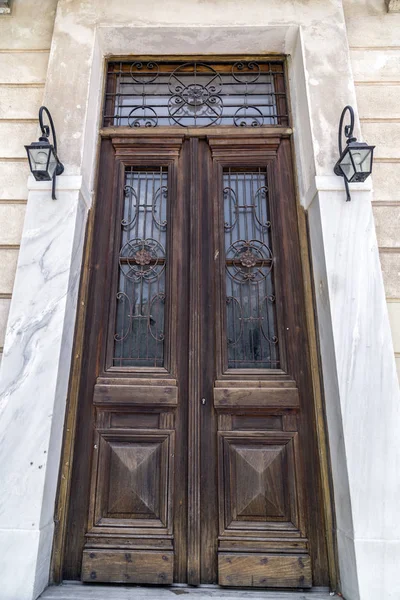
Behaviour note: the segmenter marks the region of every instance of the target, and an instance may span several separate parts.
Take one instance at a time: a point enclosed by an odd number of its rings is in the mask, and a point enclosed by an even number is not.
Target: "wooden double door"
[[[302,588],[328,584],[327,557],[306,324],[296,206],[293,182],[290,139],[285,132],[262,130],[249,134],[237,129],[203,131],[170,128],[156,132],[112,131],[102,142],[92,246],[83,362],[63,578],[87,581],[156,584],[184,583],[232,586]]]

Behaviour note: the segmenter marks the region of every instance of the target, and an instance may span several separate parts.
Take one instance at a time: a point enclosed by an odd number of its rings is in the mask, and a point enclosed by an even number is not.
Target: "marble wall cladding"
[[[79,190],[70,189],[80,178],[59,177],[57,201],[51,201],[49,184],[43,189],[33,181],[30,191],[4,350],[0,373],[0,480],[4,483],[0,488],[0,544],[2,538],[9,539],[9,530],[18,530],[12,541],[14,553],[8,559],[10,572],[21,572],[20,557],[24,555],[26,545],[32,553],[33,564],[27,562],[25,575],[26,587],[23,592],[15,587],[6,600],[36,597],[48,581],[55,499],[71,358],[74,325],[87,209],[87,198],[83,198]],[[4,580],[6,576],[3,563],[0,567],[0,580]]]
[[[318,217],[321,223],[323,244],[320,248],[319,260],[313,264],[327,415],[335,499],[343,595],[348,599],[387,600],[397,585],[397,575],[390,560],[376,566],[375,577],[380,582],[369,588],[365,581],[370,579],[370,570],[357,552],[358,547],[370,548],[380,540],[382,552],[388,553],[400,543],[400,523],[396,517],[398,501],[398,466],[400,462],[400,443],[398,433],[400,422],[400,395],[393,357],[393,348],[378,254],[370,193],[352,191],[352,204],[344,202],[343,191],[320,190],[309,209],[311,242],[313,247],[313,258],[318,247],[313,230]],[[343,518],[342,509],[345,470],[341,464],[334,466],[341,456],[336,449],[343,439],[351,506],[352,523]],[[328,298],[332,327],[332,336],[335,358],[333,364],[329,339],[324,333]],[[342,432],[338,431],[336,414],[331,405],[336,393],[337,384]],[[351,574],[355,572],[358,578],[358,594]],[[352,539],[354,554],[349,554],[349,544]],[[330,376],[332,368],[338,377],[335,385],[334,373]],[[354,559],[357,567],[354,572],[351,566]],[[325,272],[318,266],[323,263]]]
[[[31,572],[36,572],[37,562],[38,548],[44,545],[51,545],[54,531],[54,523],[41,531],[37,530],[30,531],[14,529],[0,529],[0,546],[2,550],[2,560],[4,571],[14,575],[8,578],[3,578],[1,588],[2,599],[11,600],[24,600],[28,598],[37,598],[43,588],[47,585],[48,579],[48,571],[47,566],[39,570],[37,578],[34,581],[31,576]],[[20,552],[23,547],[22,555],[24,559],[16,562],[14,558],[16,552]]]

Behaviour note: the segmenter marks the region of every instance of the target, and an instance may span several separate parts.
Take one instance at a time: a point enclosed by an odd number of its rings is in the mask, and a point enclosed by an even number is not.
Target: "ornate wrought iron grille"
[[[113,365],[124,367],[159,367],[164,365],[164,319],[167,221],[167,169],[161,167],[157,170],[127,167],[125,173],[124,200],[121,224],[121,235],[118,282]]]
[[[271,222],[269,213],[267,173],[263,168],[242,170],[229,168],[224,170],[223,180],[226,277],[227,335],[228,368],[280,368],[276,320],[276,309],[273,270],[274,261],[271,236]]]
[[[289,124],[283,64],[281,61],[256,61],[212,62],[205,61],[183,62],[174,61],[166,62],[143,61],[125,62],[109,62],[108,71],[103,126],[154,127],[161,126],[204,127],[225,125],[242,127],[285,126]]]

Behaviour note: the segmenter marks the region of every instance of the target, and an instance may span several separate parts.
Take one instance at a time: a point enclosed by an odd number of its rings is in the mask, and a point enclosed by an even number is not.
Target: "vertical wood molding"
[[[190,263],[192,267],[190,283],[189,360],[188,409],[188,550],[188,583],[197,586],[200,582],[200,412],[201,402],[200,325],[200,282],[199,278],[200,270],[200,240],[198,226],[199,165],[199,138],[191,138],[190,143],[190,194],[189,198],[190,204]]]

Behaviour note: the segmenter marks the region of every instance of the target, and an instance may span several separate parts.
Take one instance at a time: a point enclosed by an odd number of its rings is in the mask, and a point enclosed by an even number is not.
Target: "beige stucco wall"
[[[20,242],[28,192],[27,187],[27,179],[29,171],[24,145],[37,139],[38,126],[37,115],[42,101],[56,8],[57,0],[13,0],[11,15],[0,15],[0,355],[2,350]]]
[[[374,168],[374,212],[397,363],[400,372],[400,14],[387,13],[385,0],[344,0],[344,7],[363,138],[376,146]],[[14,0],[11,15],[0,16],[0,355],[2,349],[26,204],[28,165],[23,146],[37,138],[37,113],[42,100],[57,0],[38,2],[34,0]]]
[[[373,209],[389,311],[398,372],[400,376],[400,13],[388,13],[385,0],[344,0],[344,6],[359,113],[363,139],[376,145],[373,173],[374,192]]]

